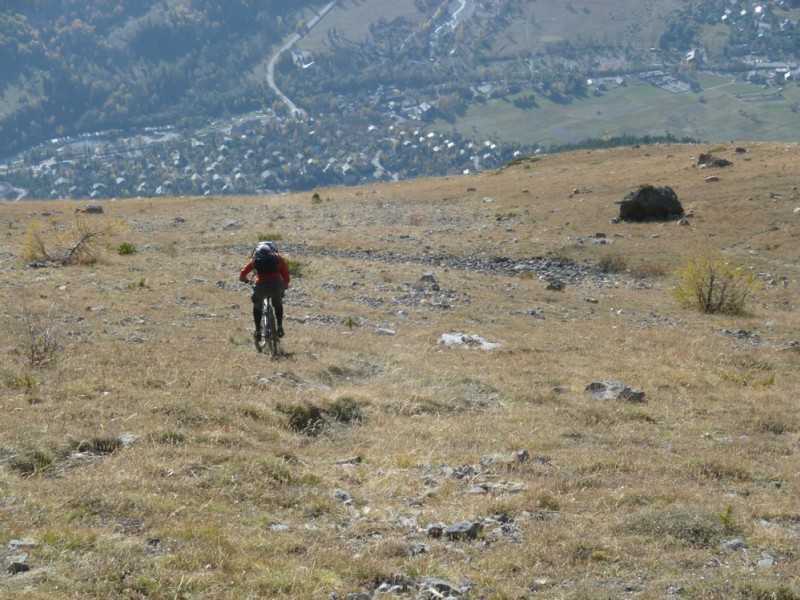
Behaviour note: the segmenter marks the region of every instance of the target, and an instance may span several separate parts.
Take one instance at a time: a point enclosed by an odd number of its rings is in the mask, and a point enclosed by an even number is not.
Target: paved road
[[[315,16],[307,25],[303,33],[296,33],[273,55],[268,64],[266,78],[269,87],[287,106],[293,116],[301,118],[306,116],[306,112],[293,103],[277,86],[274,79],[274,71],[275,65],[281,54],[288,50],[319,22],[338,2],[338,0],[333,0],[321,9],[320,13]]]

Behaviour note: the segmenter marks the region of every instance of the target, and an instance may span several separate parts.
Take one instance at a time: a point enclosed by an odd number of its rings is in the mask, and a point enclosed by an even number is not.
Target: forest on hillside
[[[266,0],[188,0],[176,4],[153,0],[11,0],[0,6],[0,95],[4,109],[0,115],[0,155],[7,155],[47,138],[100,129],[128,128],[142,125],[191,123],[196,118],[235,113],[259,107],[265,100],[263,83],[253,72],[253,68],[264,60],[274,45],[303,24],[297,20],[303,6],[321,5],[321,1],[297,0],[289,3]]]

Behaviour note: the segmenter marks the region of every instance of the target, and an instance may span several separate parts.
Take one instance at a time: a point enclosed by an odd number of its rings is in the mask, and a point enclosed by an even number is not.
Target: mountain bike
[[[264,298],[262,306],[262,315],[260,325],[260,337],[254,338],[255,346],[258,352],[262,352],[266,346],[270,356],[275,357],[280,354],[280,341],[274,309],[270,298],[268,296]],[[255,285],[251,279],[250,284],[253,289]]]

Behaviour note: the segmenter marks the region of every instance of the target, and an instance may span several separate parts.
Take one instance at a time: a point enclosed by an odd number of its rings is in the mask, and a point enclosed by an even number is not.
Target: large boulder
[[[683,216],[684,210],[673,189],[667,186],[657,187],[650,185],[642,185],[634,192],[629,193],[620,203],[619,219],[627,221],[653,221],[674,220]]]

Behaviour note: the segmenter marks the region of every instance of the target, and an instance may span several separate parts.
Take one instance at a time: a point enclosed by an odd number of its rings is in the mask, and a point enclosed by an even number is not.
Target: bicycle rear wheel
[[[280,350],[279,341],[280,340],[277,329],[277,324],[273,307],[272,307],[271,303],[267,306],[266,313],[266,331],[265,340],[268,347],[269,354],[273,357],[278,356]]]
[[[256,349],[259,353],[264,351],[263,350],[267,343],[268,333],[267,322],[268,322],[266,309],[262,310],[262,315],[259,329],[260,335],[254,339]]]

